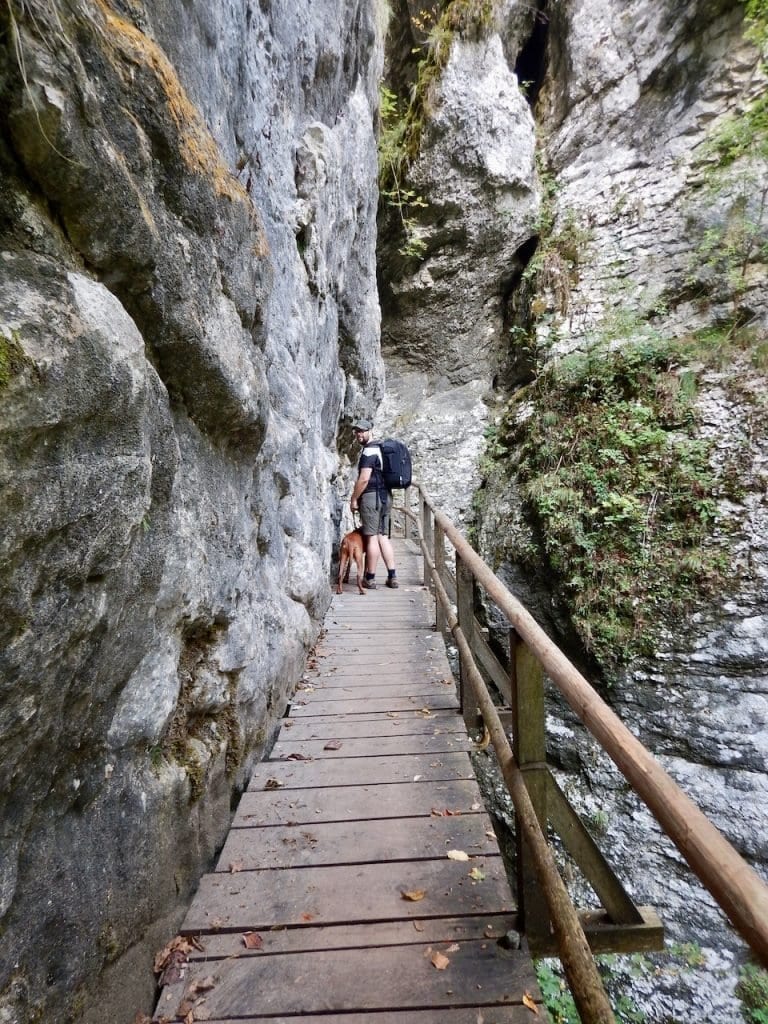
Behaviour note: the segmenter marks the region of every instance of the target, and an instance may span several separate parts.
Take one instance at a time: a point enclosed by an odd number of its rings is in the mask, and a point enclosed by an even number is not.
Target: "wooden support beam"
[[[617,924],[612,922],[604,910],[586,910],[578,911],[578,916],[589,946],[593,953],[626,953],[659,951],[664,949],[664,927],[655,910],[650,907],[642,906],[637,908],[640,923],[632,924]],[[535,940],[528,939],[530,952],[536,957],[559,956],[557,944],[554,934],[546,936],[536,936]]]
[[[638,909],[607,862],[578,815],[573,809],[554,778],[548,772],[547,805],[549,820],[562,840],[567,850],[595,891],[613,924],[637,925],[642,923],[642,918]]]

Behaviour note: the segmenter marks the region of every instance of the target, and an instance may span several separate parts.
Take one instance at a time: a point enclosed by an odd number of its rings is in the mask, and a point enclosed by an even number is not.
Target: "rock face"
[[[380,253],[383,351],[391,369],[382,415],[384,431],[396,430],[413,446],[417,476],[446,511],[462,523],[470,512],[471,496],[480,481],[477,461],[493,386],[512,372],[508,356],[508,304],[513,286],[525,266],[518,252],[532,236],[540,204],[534,157],[535,145],[534,121],[504,49],[503,33],[490,31],[475,38],[454,37],[442,75],[431,85],[428,96],[429,117],[424,122],[418,156],[409,171],[408,188],[419,196],[422,205],[406,210],[422,251],[418,259],[408,254],[401,230],[403,211],[396,203],[382,204]],[[523,29],[524,20],[517,10],[508,27],[514,40]]]
[[[425,243],[421,259],[397,257],[403,238],[384,211],[383,340],[390,370],[386,425],[414,441],[420,476],[459,520],[468,518],[469,488],[482,474],[473,460],[499,404],[559,357],[600,343],[610,349],[647,336],[724,343],[724,358],[699,367],[696,412],[700,436],[711,442],[711,467],[720,484],[714,540],[728,552],[728,586],[660,635],[655,653],[627,664],[606,695],[623,719],[762,875],[767,877],[765,799],[768,702],[765,643],[765,366],[762,357],[768,325],[765,141],[759,136],[727,163],[722,139],[767,86],[759,54],[745,33],[743,4],[728,1],[591,3],[500,3],[478,38],[453,39],[446,66],[431,85],[419,149],[405,184],[426,200],[410,233]],[[638,900],[658,906],[671,938],[703,946],[698,963],[649,967],[635,987],[635,998],[652,1021],[723,1024],[741,1013],[733,990],[745,948],[653,823],[566,709],[553,701],[550,720],[551,756],[578,802],[608,830],[601,844]],[[588,660],[552,587],[552,571],[541,550],[537,569],[518,560],[515,552],[537,544],[517,479],[493,455],[493,436],[486,447],[480,545],[491,563],[544,626],[583,664]],[[534,118],[525,110],[517,82],[527,80]],[[533,162],[533,120],[540,135],[538,171]],[[497,86],[506,94],[499,105],[491,100]],[[463,387],[476,403],[455,399]]]
[[[329,0],[307,12],[287,3],[94,3],[10,4],[0,14],[3,45],[0,219],[0,550],[0,1021],[103,1021],[129,1022],[152,1002],[151,953],[173,934],[190,893],[225,835],[232,799],[267,745],[329,600],[328,571],[340,501],[337,436],[342,418],[369,412],[383,390],[374,261],[376,192],[375,115],[383,38],[369,3]]]

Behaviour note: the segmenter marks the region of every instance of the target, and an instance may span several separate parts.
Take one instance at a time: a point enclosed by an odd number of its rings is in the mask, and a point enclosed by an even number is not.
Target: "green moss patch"
[[[13,377],[19,374],[25,365],[29,365],[30,361],[14,333],[8,335],[0,333],[0,390],[6,388]]]

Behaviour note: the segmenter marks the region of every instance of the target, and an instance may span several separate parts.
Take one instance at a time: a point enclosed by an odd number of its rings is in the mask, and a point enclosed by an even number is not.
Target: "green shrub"
[[[745,1019],[751,1024],[768,1024],[768,972],[753,964],[742,967],[736,989],[736,993],[743,1003]]]
[[[697,436],[694,402],[696,375],[686,367],[682,345],[650,337],[612,352],[602,347],[554,363],[509,404],[492,451],[506,452],[520,483],[527,514],[535,526],[557,591],[582,642],[607,672],[637,654],[651,652],[660,627],[687,610],[722,580],[725,564],[722,550],[709,542],[716,517],[715,480],[709,464],[711,443]],[[518,416],[521,400],[534,406],[532,415]]]

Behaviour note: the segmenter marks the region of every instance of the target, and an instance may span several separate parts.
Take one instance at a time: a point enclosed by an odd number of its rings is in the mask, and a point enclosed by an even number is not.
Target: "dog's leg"
[[[345,569],[348,579],[350,565],[350,561],[347,552],[343,551],[340,556],[340,566],[337,587],[337,594],[343,594],[343,584]]]
[[[362,586],[362,582],[364,571],[364,558],[358,549],[355,553],[355,560],[357,571],[357,586],[359,594],[365,596],[365,591]]]

